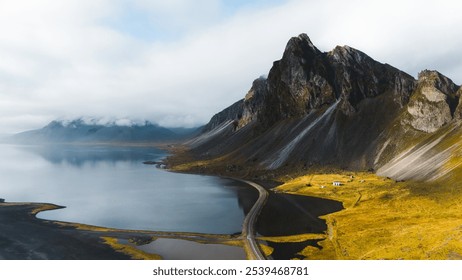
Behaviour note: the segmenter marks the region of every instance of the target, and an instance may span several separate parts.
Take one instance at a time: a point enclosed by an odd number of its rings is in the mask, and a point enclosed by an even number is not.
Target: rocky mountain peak
[[[458,88],[451,79],[448,78],[437,71],[433,70],[423,70],[418,75],[418,84],[425,87],[429,87],[434,88],[446,95],[453,96],[457,92]]]
[[[261,132],[281,120],[304,117],[314,110],[318,110],[333,104],[339,98],[343,100],[338,107],[345,115],[353,116],[359,103],[368,98],[372,98],[385,93],[390,93],[394,103],[400,108],[408,101],[410,94],[414,89],[415,81],[411,76],[388,65],[375,61],[364,53],[349,46],[338,46],[327,54],[317,49],[305,33],[290,39],[280,60],[274,62],[267,78],[262,77],[254,81],[251,88],[244,98],[241,117],[238,122],[237,130],[254,121],[258,121]],[[227,116],[229,112],[224,110],[223,116]],[[214,121],[220,119],[213,117]]]
[[[407,107],[408,117],[403,119],[403,123],[411,125],[414,129],[429,133],[433,133],[443,126],[449,123],[453,117],[458,117],[460,113],[459,99],[457,95],[458,87],[448,78],[436,71],[428,70],[423,70],[418,76],[417,86]]]
[[[389,92],[393,98],[393,102],[400,107],[406,103],[414,87],[415,79],[409,75],[387,64],[383,64],[373,59],[366,54],[354,48],[347,46],[338,46],[326,54],[327,59],[334,73],[333,81],[334,87],[337,96],[341,96],[348,101],[350,106],[342,107],[348,109],[343,112],[350,115],[356,110],[359,103],[368,98],[372,98]]]
[[[298,56],[303,56],[303,54],[312,53],[317,54],[321,53],[321,51],[315,47],[315,46],[311,41],[308,35],[304,33],[303,33],[296,37],[292,37],[288,42],[285,49],[284,54],[284,55],[289,54],[295,54]]]
[[[344,45],[346,46],[336,46],[332,51],[327,54],[332,57],[333,61],[340,63],[348,64],[351,62],[359,63],[363,63],[365,59],[369,59],[371,58],[364,53],[360,51],[349,46]]]
[[[268,75],[266,88],[261,108],[253,111],[259,115],[252,119],[258,119],[264,129],[283,119],[304,116],[310,109],[319,107],[323,105],[333,103],[335,99],[332,88],[328,81],[328,71],[325,62],[325,54],[317,49],[305,33],[290,39],[287,45],[282,58],[274,63]]]
[[[257,168],[286,168],[292,165],[305,167],[325,164],[345,168],[376,168],[399,154],[406,145],[408,140],[445,130],[445,126],[461,124],[457,119],[462,120],[462,90],[448,78],[436,71],[422,70],[418,79],[390,65],[377,61],[360,51],[348,46],[338,46],[329,52],[320,52],[305,33],[290,39],[280,60],[275,61],[267,77],[256,79],[244,99],[229,107],[213,117],[194,147],[195,152],[207,157],[227,155],[240,164],[251,165]]]
[[[252,122],[256,120],[258,115],[259,115],[262,107],[263,107],[263,103],[267,94],[267,79],[263,77],[254,80],[251,88],[246,95],[244,99],[242,118],[239,120],[238,127],[239,128],[243,127]]]
[[[263,92],[266,90],[266,78],[262,76],[257,79],[253,81],[251,89],[249,90],[244,99],[244,101],[248,101],[255,97],[256,94]]]

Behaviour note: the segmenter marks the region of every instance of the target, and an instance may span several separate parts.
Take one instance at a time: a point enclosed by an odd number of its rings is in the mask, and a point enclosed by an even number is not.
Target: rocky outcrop
[[[254,81],[252,87],[246,95],[244,99],[242,118],[239,121],[239,128],[241,128],[252,122],[256,121],[257,117],[261,112],[267,93],[267,78],[261,77]]]
[[[462,87],[460,87],[458,91],[456,93],[456,97],[460,98],[459,99],[459,101],[454,114],[454,119],[461,120],[462,120],[462,98],[459,97],[461,97],[462,93]]]
[[[240,128],[251,122],[258,120],[260,126],[264,130],[281,120],[306,116],[311,111],[333,103],[338,99],[342,97],[342,102],[339,107],[347,116],[354,113],[359,103],[366,98],[371,98],[386,93],[392,95],[395,103],[399,106],[403,106],[408,100],[411,93],[415,86],[415,81],[411,76],[391,66],[377,62],[362,52],[348,46],[338,47],[328,53],[323,53],[316,48],[305,33],[289,40],[281,60],[274,62],[267,79],[257,79],[248,93],[244,101],[243,117],[238,124]]]
[[[416,89],[407,107],[407,115],[402,119],[402,123],[412,126],[414,129],[428,133],[433,133],[450,122],[458,104],[458,98],[456,94],[458,88],[450,79],[435,71],[431,71],[425,70],[420,73]]]
[[[392,94],[395,103],[401,106],[407,102],[411,93],[415,86],[415,81],[411,76],[389,65],[380,63],[374,60],[362,52],[348,46],[341,47],[337,46],[335,49],[327,54],[329,60],[334,70],[334,77],[332,82],[334,86],[335,91],[352,105],[352,107],[356,107],[361,101],[367,98],[372,98],[382,94]]]
[[[242,118],[243,112],[243,100],[241,99],[230,106],[224,110],[214,115],[211,119],[208,124],[204,126],[203,131],[203,133],[208,132],[218,127],[224,123],[224,122],[231,121],[236,121],[236,127],[238,120]]]
[[[322,105],[334,103],[336,99],[329,77],[329,68],[326,62],[326,56],[315,47],[306,34],[301,35],[290,39],[285,49],[282,59],[278,61],[274,62],[273,66],[268,75],[267,87],[268,89],[264,103],[258,118],[262,126],[266,128],[281,120],[294,117],[300,117],[306,115],[307,112],[314,108],[320,108]]]

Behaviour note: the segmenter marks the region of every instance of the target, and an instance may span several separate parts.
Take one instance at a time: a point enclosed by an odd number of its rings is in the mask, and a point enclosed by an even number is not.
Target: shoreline
[[[266,196],[263,200],[267,201],[268,191],[279,184],[271,180],[257,181],[266,194],[262,195],[261,190],[253,185],[255,181],[250,181],[237,177],[224,176],[220,174],[211,174],[207,172],[200,172],[169,169],[165,171],[177,173],[187,173],[197,175],[215,176],[242,182],[247,186],[255,188],[259,194],[251,209],[244,218],[243,225],[240,235],[214,235],[198,233],[161,232],[141,230],[131,230],[108,228],[62,221],[48,220],[35,217],[39,212],[50,210],[56,210],[64,207],[47,203],[28,203],[12,202],[0,203],[0,230],[7,229],[0,237],[0,241],[5,240],[7,247],[17,241],[23,245],[23,250],[27,250],[27,245],[37,251],[38,255],[30,258],[35,259],[59,258],[72,259],[82,259],[82,256],[67,256],[63,253],[66,247],[61,244],[52,244],[57,246],[59,253],[53,252],[53,248],[42,249],[47,246],[45,239],[54,234],[58,238],[86,240],[89,245],[84,247],[113,248],[113,251],[124,251],[114,242],[105,242],[104,238],[111,238],[130,239],[134,237],[146,240],[156,238],[180,239],[203,243],[233,245],[243,247],[249,259],[264,259],[268,254],[266,238],[272,242],[276,239],[282,240],[291,239],[292,235],[281,237],[269,235],[255,237],[254,227],[265,203],[260,202],[262,196]],[[24,216],[31,216],[22,222],[17,230],[10,225],[2,225],[2,215],[7,207],[14,207]],[[123,257],[111,255],[103,258],[98,252],[93,256],[88,256],[81,252],[83,259],[108,259],[134,257],[134,254],[123,253]],[[36,227],[37,236],[23,237],[20,233],[23,229],[33,228]],[[12,256],[2,254],[8,249],[0,248],[0,258],[24,259],[20,254],[13,252]],[[42,248],[36,249],[30,240],[35,238]],[[163,150],[171,153],[172,151],[165,146]],[[29,212],[23,212],[29,208]],[[157,258],[160,256],[151,256]]]
[[[254,204],[250,211],[244,219],[241,233],[243,240],[245,250],[249,259],[254,260],[264,260],[269,258],[266,256],[260,247],[255,237],[255,226],[257,222],[259,216],[262,210],[265,205],[269,195],[267,190],[260,185],[254,182],[246,180],[238,180],[254,188],[259,192],[259,196],[257,200]]]
[[[50,221],[43,220],[36,218],[36,214],[43,210],[59,209],[57,205],[41,203],[21,203],[17,202],[11,203],[5,202],[0,205],[0,242],[3,244],[0,248],[0,259],[24,260],[39,259],[81,259],[85,260],[100,259],[130,259],[126,255],[116,252],[99,242],[99,236],[90,233],[74,231],[56,226]]]
[[[3,202],[0,206],[0,252],[0,259],[22,260],[37,259],[96,260],[141,259],[162,259],[159,255],[148,254],[129,245],[120,244],[117,239],[131,240],[136,245],[148,243],[158,238],[182,239],[207,244],[220,244],[232,246],[241,246],[241,239],[235,236],[180,232],[162,232],[139,230],[124,230],[67,222],[42,219],[36,217],[37,214],[43,211],[57,210],[64,207],[48,203],[37,203]]]
[[[340,199],[333,199],[325,196],[317,195],[309,195],[296,192],[285,192],[278,189],[289,180],[303,176],[302,174],[311,173],[307,170],[304,172],[298,170],[292,173],[287,173],[287,169],[277,174],[260,170],[245,169],[234,171],[224,167],[224,163],[206,160],[199,160],[185,150],[184,146],[174,148],[169,150],[171,155],[163,159],[167,171],[172,172],[208,176],[217,176],[243,182],[249,185],[248,180],[255,182],[263,187],[267,192],[271,190],[276,190],[275,193],[293,195],[299,197],[307,197],[342,204],[345,202]],[[304,254],[305,251],[320,250],[322,251],[320,243],[324,241],[336,239],[332,233],[336,232],[335,219],[334,221],[329,217],[347,209],[344,206],[342,209],[332,210],[321,215],[315,215],[318,219],[322,220],[326,227],[325,231],[308,232],[293,234],[288,234],[283,236],[275,235],[268,235],[255,237],[261,242],[259,248],[267,258],[271,258],[272,253],[274,248],[267,246],[268,242],[275,244],[292,244],[305,242],[307,244],[302,251],[296,253],[295,259],[301,258],[311,259]],[[328,173],[332,173],[332,170],[326,169]],[[337,173],[344,173],[347,171],[344,170]],[[251,247],[246,243],[246,248]],[[255,255],[249,258],[255,258]],[[247,251],[252,249],[245,249]]]

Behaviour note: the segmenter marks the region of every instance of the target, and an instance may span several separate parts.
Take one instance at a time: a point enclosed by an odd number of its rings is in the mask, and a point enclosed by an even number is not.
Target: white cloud
[[[167,1],[163,0],[135,0],[134,2],[137,8],[149,13],[151,16],[151,21],[160,28],[171,30],[190,30],[204,25],[211,21],[216,21],[221,14],[222,7],[220,0],[197,0],[193,1],[189,0],[171,0]]]
[[[279,59],[289,38],[305,31],[322,51],[328,51],[338,45],[346,44],[364,51],[379,61],[389,63],[414,75],[424,68],[437,69],[458,83],[462,83],[462,54],[459,47],[462,42],[462,18],[457,14],[461,9],[459,2],[441,0],[437,1],[359,1],[313,1],[294,0],[278,5],[244,10],[226,17],[223,2],[216,0],[188,1],[106,0],[30,1],[0,1],[0,132],[13,132],[40,126],[53,119],[63,117],[69,118],[87,115],[104,117],[147,119],[166,125],[196,125],[205,122],[215,113],[243,97],[254,79],[268,72],[274,60]],[[163,41],[161,36],[147,40],[107,23],[123,17],[124,9],[131,3],[136,3],[132,8],[146,14],[157,32],[174,32],[181,34]]]

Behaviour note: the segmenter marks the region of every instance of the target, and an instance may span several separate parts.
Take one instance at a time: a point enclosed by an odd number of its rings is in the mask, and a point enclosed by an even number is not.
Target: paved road
[[[258,244],[255,239],[255,225],[258,217],[263,207],[266,203],[268,196],[268,192],[261,186],[253,182],[245,180],[239,180],[255,188],[259,191],[259,197],[255,204],[245,218],[243,223],[242,232],[244,246],[249,255],[247,258],[257,260],[265,260],[266,258],[264,254],[262,253]]]

